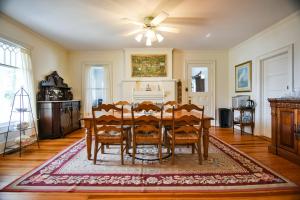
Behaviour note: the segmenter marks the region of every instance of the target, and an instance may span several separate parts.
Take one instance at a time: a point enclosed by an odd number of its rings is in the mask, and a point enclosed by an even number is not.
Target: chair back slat
[[[148,133],[155,132],[159,132],[159,128],[154,127],[156,126],[148,125],[140,125],[142,126],[138,126],[135,128],[135,132],[143,132]]]
[[[98,128],[97,129],[98,133],[99,131],[108,132],[113,131],[117,132],[121,132],[122,131],[121,128],[119,128],[115,126],[110,126],[104,125]]]
[[[193,104],[185,104],[183,105],[176,107],[178,108],[173,107],[172,117],[173,125],[173,133],[175,133],[177,129],[184,127],[187,129],[186,130],[185,132],[189,130],[193,130],[193,132],[197,129],[200,135],[201,134],[203,124],[202,122],[204,114],[204,106],[200,107],[197,106]],[[180,117],[179,118],[175,117],[178,112],[184,113],[185,114]],[[198,115],[198,117],[193,114],[197,113]],[[186,128],[187,127],[194,127],[192,128]],[[199,126],[196,128],[195,125]],[[200,118],[199,116],[200,113]],[[175,134],[174,137],[175,139]]]
[[[123,132],[123,106],[120,108],[119,108],[112,104],[102,104],[100,105],[92,108],[93,118],[94,130],[95,134],[102,128],[108,131],[111,129],[111,131],[115,131],[116,126],[121,126],[120,132]],[[113,114],[118,112],[120,117],[117,117]],[[97,116],[97,113],[100,113],[100,116]]]

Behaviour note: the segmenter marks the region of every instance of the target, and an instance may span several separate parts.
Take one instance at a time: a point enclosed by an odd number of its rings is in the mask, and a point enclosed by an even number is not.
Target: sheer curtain
[[[22,78],[21,87],[22,87],[28,92],[32,109],[33,115],[35,118],[35,124],[36,122],[36,101],[34,87],[33,75],[32,64],[31,60],[30,51],[29,51],[25,49],[21,49],[21,70]]]
[[[92,107],[97,105],[99,99],[102,99],[103,103],[109,103],[110,101],[110,82],[109,65],[85,65],[83,75],[84,75],[83,82],[83,88],[84,104],[83,113],[84,111],[84,116],[91,116],[92,114]]]

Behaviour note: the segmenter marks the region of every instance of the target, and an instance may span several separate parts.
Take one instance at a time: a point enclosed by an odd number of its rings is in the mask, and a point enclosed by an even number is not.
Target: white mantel
[[[139,81],[129,80],[125,80],[123,81],[122,82],[122,99],[129,101],[138,101],[136,102],[145,101],[149,100],[147,101],[159,102],[164,101],[164,102],[168,101],[172,101],[176,100],[176,80],[164,80],[156,81],[158,80]],[[136,96],[139,95],[138,99],[134,99],[134,92],[136,92]],[[146,91],[147,86],[148,84],[151,89],[151,91]],[[162,100],[162,96],[163,94],[163,98]]]
[[[135,101],[139,102],[145,100],[157,102],[175,100],[176,98],[176,80],[173,80],[173,71],[172,60],[173,48],[124,48],[125,62],[125,76],[122,82],[122,99],[129,101]],[[166,65],[167,77],[131,77],[132,72],[131,61],[131,55],[138,55],[136,54],[143,55],[158,55],[163,54],[167,56]],[[151,88],[151,91],[146,91],[147,85]]]

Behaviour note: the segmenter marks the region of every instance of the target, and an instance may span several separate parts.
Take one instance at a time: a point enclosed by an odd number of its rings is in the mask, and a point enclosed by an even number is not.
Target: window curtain
[[[29,96],[32,110],[35,121],[36,124],[36,101],[34,87],[33,74],[31,58],[30,51],[25,49],[21,49],[21,73],[22,78],[21,87],[23,87],[25,89]]]
[[[92,107],[97,105],[98,103],[98,99],[102,99],[103,103],[109,103],[110,101],[110,80],[109,69],[109,65],[85,65],[84,68],[84,80],[83,78],[84,84],[83,90],[84,102],[83,115],[86,116],[91,116],[92,114]]]

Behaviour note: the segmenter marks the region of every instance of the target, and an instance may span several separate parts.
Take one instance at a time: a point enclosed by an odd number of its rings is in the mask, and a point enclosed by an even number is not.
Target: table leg
[[[209,141],[209,132],[210,124],[210,120],[206,120],[202,123],[204,123],[203,126],[203,148],[204,160],[207,160],[208,159],[208,155]]]
[[[90,121],[91,120],[86,120],[85,119],[84,124],[86,130],[85,134],[86,133],[85,137],[86,141],[87,153],[87,159],[90,160],[91,160],[91,154],[92,138],[92,125]]]

